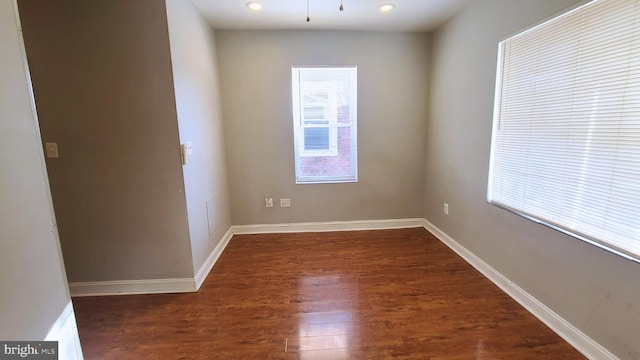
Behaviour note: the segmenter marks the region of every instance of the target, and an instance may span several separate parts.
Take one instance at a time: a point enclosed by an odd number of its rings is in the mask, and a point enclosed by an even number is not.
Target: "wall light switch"
[[[58,148],[57,143],[45,143],[45,153],[47,158],[59,158]]]
[[[187,165],[189,156],[188,155],[187,145],[185,144],[181,144],[180,147],[182,161],[183,165]]]

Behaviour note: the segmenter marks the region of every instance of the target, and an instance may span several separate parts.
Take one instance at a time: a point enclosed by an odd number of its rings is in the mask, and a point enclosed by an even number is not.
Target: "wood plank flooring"
[[[425,230],[417,229],[291,234],[235,235],[198,293],[98,297],[73,299],[85,359],[298,359],[302,360],[393,359],[585,359],[578,352]]]

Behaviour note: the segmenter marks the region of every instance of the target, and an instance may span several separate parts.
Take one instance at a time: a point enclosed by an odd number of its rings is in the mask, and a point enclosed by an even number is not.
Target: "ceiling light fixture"
[[[383,12],[388,12],[392,11],[395,7],[395,4],[391,3],[386,3],[378,6],[379,11],[385,13]]]
[[[250,9],[250,10],[257,11],[261,10],[263,7],[261,3],[257,2],[248,2],[247,4],[246,2],[246,7]]]

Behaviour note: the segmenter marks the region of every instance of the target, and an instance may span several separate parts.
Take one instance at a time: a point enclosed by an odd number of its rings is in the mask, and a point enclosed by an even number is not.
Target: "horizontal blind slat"
[[[565,230],[610,246],[640,261],[640,0],[601,0],[584,5],[575,10],[509,38],[501,43],[496,88],[496,112],[492,149],[488,198],[495,203]]]

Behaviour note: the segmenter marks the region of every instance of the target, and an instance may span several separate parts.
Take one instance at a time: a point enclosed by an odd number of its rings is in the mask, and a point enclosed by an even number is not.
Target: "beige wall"
[[[188,158],[188,164],[183,166],[183,171],[194,271],[197,273],[213,249],[231,226],[220,97],[215,35],[214,31],[190,2],[182,0],[166,0],[171,54],[178,119],[179,134],[181,144],[191,140],[194,152]]]
[[[43,340],[70,300],[65,277],[51,201],[37,121],[31,100],[31,95],[24,60],[24,52],[20,39],[12,0],[0,0],[0,80],[0,174],[0,277],[0,339],[5,341],[16,340]]]
[[[217,36],[228,166],[231,195],[232,220],[234,224],[248,224],[421,217],[424,174],[424,150],[429,36],[425,34],[401,33],[307,31],[218,31]],[[343,184],[295,185],[291,93],[291,65],[341,65],[358,64],[358,155],[359,183]],[[279,208],[279,198],[291,198],[292,208]],[[267,195],[273,196],[276,207],[265,209],[264,199]]]
[[[635,340],[640,329],[638,274],[639,265],[486,204],[485,199],[490,142],[497,41],[572,4],[575,0],[484,0],[473,2],[436,32],[432,44],[428,34],[312,31],[211,31],[189,3],[178,0],[157,1],[37,0],[19,0],[44,141],[59,142],[61,159],[47,161],[67,270],[72,281],[192,277],[230,224],[245,224],[424,217],[622,359],[640,358],[640,348]],[[352,184],[295,185],[290,74],[291,65],[331,65],[358,64],[358,137],[359,183]],[[0,191],[29,190],[38,202],[44,199],[31,182],[18,183],[24,177],[38,179],[30,170],[2,180]],[[188,165],[180,167],[179,142],[193,141],[194,153]],[[37,334],[55,311],[42,307],[43,321],[23,331]],[[22,139],[21,132],[2,131],[4,147]],[[2,168],[22,169],[19,164],[28,159],[4,157]],[[15,218],[1,218],[13,225],[25,218],[18,205]],[[62,303],[69,297],[52,287],[53,301]],[[278,208],[278,198],[292,198],[292,209]],[[264,208],[264,196],[274,196],[276,208]],[[9,238],[23,235],[3,223],[1,229],[10,231]],[[28,242],[14,248],[16,252],[32,250]],[[442,215],[442,202],[450,203],[450,215]],[[65,282],[54,273],[51,284]],[[46,223],[32,231],[51,229]],[[3,212],[15,211],[10,202]],[[35,133],[25,133],[33,143]],[[30,272],[9,261],[19,271]],[[33,288],[18,290],[30,295]]]
[[[43,140],[59,144],[60,158],[46,160],[69,282],[169,278],[191,278],[193,274],[180,155],[165,3],[157,0],[57,0],[21,0],[19,4]]]
[[[485,202],[492,121],[497,45],[502,38],[542,20],[577,1],[571,0],[522,0],[483,0],[473,2],[437,31],[433,38],[426,168],[425,195],[425,217],[554,311],[622,359],[640,359],[640,344],[637,340],[640,333],[640,288],[637,284],[640,273],[640,265],[492,206]],[[449,216],[443,214],[443,201],[450,204]]]

